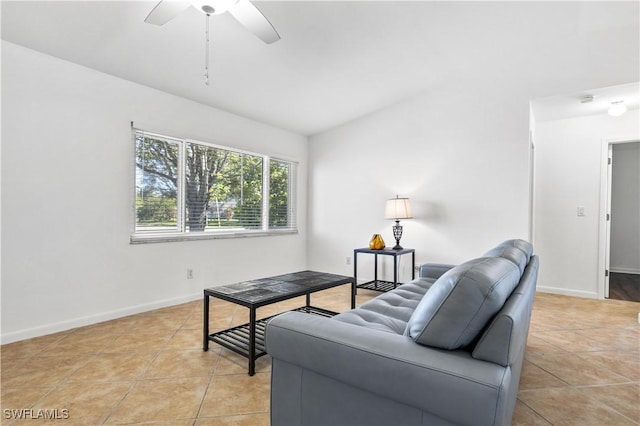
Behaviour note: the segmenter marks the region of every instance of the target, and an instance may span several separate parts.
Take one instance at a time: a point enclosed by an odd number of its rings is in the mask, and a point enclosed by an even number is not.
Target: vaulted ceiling
[[[2,1],[2,38],[10,42],[160,90],[305,135],[318,133],[458,79],[474,79],[480,84],[508,73],[546,78],[554,72],[576,72],[562,69],[564,60],[587,55],[599,57],[605,64],[618,54],[638,50],[639,15],[637,2],[625,2],[615,5],[608,2],[516,2],[338,1],[258,1],[254,2],[282,36],[280,41],[267,45],[247,31],[228,14],[211,16],[211,84],[204,85],[205,41],[205,15],[191,7],[162,27],[143,23],[156,1]],[[628,80],[615,83],[629,86],[637,106],[638,86]],[[581,93],[564,93],[574,102]],[[611,82],[615,80],[616,69],[611,69]]]

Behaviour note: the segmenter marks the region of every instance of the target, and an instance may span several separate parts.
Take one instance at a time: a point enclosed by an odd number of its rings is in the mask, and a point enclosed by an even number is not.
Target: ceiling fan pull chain
[[[205,75],[204,73],[205,79],[205,85],[209,86],[209,32],[209,28],[210,14],[206,14],[206,22],[205,39],[206,37],[205,44]]]

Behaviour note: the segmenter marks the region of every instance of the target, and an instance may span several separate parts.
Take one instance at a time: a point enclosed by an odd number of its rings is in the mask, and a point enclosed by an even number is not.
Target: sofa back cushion
[[[533,248],[532,244],[525,240],[519,239],[509,239],[511,240],[506,240],[496,246],[493,250],[500,248],[509,247],[513,247],[518,249],[522,251],[526,255],[527,263],[528,263],[530,258],[533,254]],[[485,254],[484,257],[489,257],[489,255]]]
[[[520,271],[518,266],[511,261],[500,257],[490,257],[470,260],[451,269],[441,276],[426,293],[411,316],[404,333],[418,343],[429,346],[452,350],[469,345],[483,329],[491,318],[499,311],[520,280]]]
[[[521,274],[523,273],[528,262],[530,258],[522,250],[513,246],[498,246],[483,255],[485,257],[501,257],[511,261],[518,266]]]
[[[505,367],[521,360],[525,350],[532,308],[534,301],[539,264],[539,258],[534,255],[530,260],[521,278],[519,286],[515,289],[504,306],[483,332],[472,353],[474,358],[495,363]]]

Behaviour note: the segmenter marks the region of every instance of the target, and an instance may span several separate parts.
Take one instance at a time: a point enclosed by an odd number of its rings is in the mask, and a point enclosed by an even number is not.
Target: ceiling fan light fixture
[[[240,1],[238,0],[190,0],[191,4],[198,10],[208,15],[216,15],[221,14],[227,11]]]
[[[234,19],[266,44],[270,44],[279,40],[280,36],[264,14],[249,0],[160,0],[154,7],[144,21],[150,24],[161,26],[169,22],[185,10],[193,6],[208,17],[212,15],[218,15],[228,11]]]
[[[617,102],[612,102],[612,103],[608,110],[608,114],[615,117],[620,116],[626,112],[627,111],[627,107],[624,102],[625,101],[615,101]]]

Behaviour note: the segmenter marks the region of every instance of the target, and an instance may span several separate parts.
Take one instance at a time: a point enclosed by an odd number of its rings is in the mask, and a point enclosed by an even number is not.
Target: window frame
[[[133,172],[132,187],[133,200],[131,212],[132,224],[130,232],[130,244],[143,243],[185,241],[254,237],[297,234],[298,230],[297,221],[298,209],[297,205],[298,173],[299,162],[290,159],[262,154],[214,143],[183,137],[176,137],[132,127],[131,135],[132,141],[132,154]],[[260,229],[243,229],[195,231],[188,231],[186,223],[186,198],[185,194],[186,164],[186,153],[188,144],[194,144],[211,148],[219,149],[243,155],[248,155],[262,158],[262,221]],[[151,231],[141,232],[137,231],[137,207],[136,203],[137,189],[136,185],[138,168],[136,162],[137,153],[136,138],[138,134],[147,137],[179,143],[179,163],[177,169],[178,176],[177,195],[177,231],[166,230],[155,232]],[[289,164],[288,179],[288,226],[270,228],[270,171],[272,161]]]

